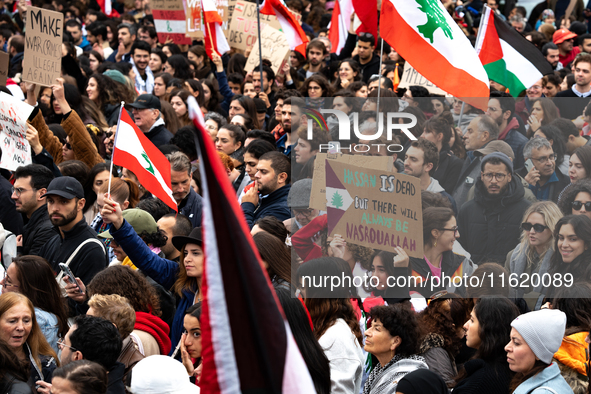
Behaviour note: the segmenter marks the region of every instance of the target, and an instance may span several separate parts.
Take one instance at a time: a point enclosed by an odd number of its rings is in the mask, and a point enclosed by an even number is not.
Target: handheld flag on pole
[[[345,45],[347,39],[351,21],[351,16],[353,12],[353,5],[351,0],[336,0],[334,4],[328,36],[331,43],[332,52],[339,55]]]
[[[222,19],[219,14],[214,0],[202,0],[203,19],[205,48],[208,56],[211,58],[212,53],[215,52],[220,56],[229,51],[230,49],[222,29]]]
[[[503,21],[486,5],[482,20],[475,47],[481,61],[490,79],[508,88],[511,95],[516,97],[523,91],[533,85],[545,75],[553,72],[552,66],[535,46]]]
[[[165,203],[169,207],[178,212],[177,205],[172,193],[171,184],[171,170],[169,161],[144,134],[135,124],[122,106],[114,143],[112,157],[112,163],[128,169],[134,173],[143,187]]]
[[[306,44],[309,40],[298,21],[296,19],[292,12],[286,7],[282,0],[265,0],[260,9],[260,13],[264,15],[276,15],[279,22],[289,44],[291,50],[295,50],[306,56],[305,50],[306,48]]]
[[[296,394],[316,392],[306,365],[297,346],[250,234],[247,224],[223,165],[219,159],[213,143],[206,130],[202,114],[194,98],[188,97],[189,114],[197,129],[196,146],[200,162],[203,202],[203,232],[205,260],[202,287],[204,298],[201,319],[203,368],[200,382],[201,392],[227,394],[239,394],[249,392]]]

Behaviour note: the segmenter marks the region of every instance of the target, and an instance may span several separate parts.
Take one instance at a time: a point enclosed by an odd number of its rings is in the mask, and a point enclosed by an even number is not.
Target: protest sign
[[[326,160],[325,168],[328,229],[329,237],[339,233],[347,242],[380,250],[394,252],[396,246],[402,247],[410,257],[423,258],[422,215],[420,182],[418,178],[402,174],[394,174],[388,171],[368,169],[332,160]]]
[[[2,152],[2,156],[0,160],[0,168],[4,168],[13,171],[20,166],[31,164],[32,160],[31,148],[26,138],[27,120],[33,109],[30,105],[13,97],[3,92],[0,92],[0,148]]]
[[[26,24],[25,48],[24,52],[22,80],[34,83],[41,86],[51,86],[61,74],[62,45],[63,37],[63,21],[64,17],[62,13],[47,10],[35,7],[28,7]]]
[[[268,25],[261,31],[262,58],[267,59],[271,61],[273,71],[277,76],[283,62],[290,53],[290,49],[284,33]],[[256,40],[252,50],[249,55],[244,70],[248,72],[253,70],[260,63],[258,40]]]
[[[187,27],[187,23],[185,20],[185,11],[182,0],[151,0],[152,13],[154,20],[155,28],[157,32],[159,42],[164,43],[170,38],[176,45],[191,44],[191,38],[186,37]]]
[[[399,88],[407,88],[410,86],[420,86],[424,87],[432,94],[436,94],[440,95],[447,96],[447,93],[429,81],[415,70],[410,64],[409,62],[406,62],[404,68],[402,77],[400,81]]]
[[[0,85],[6,85],[8,70],[9,72],[9,56],[7,53],[0,51]]]
[[[225,12],[222,16],[224,23],[222,24],[222,28],[226,37],[226,39],[228,39],[230,34],[230,21],[231,23],[233,13],[236,3],[237,0],[217,0],[218,4],[218,11],[220,2],[227,2],[227,12]]]
[[[194,38],[199,40],[204,38],[204,34],[202,28],[202,13],[201,0],[187,0],[186,5],[186,20],[187,24],[186,29],[186,36]]]
[[[313,180],[309,207],[315,209],[322,210],[326,210],[326,193],[325,170],[325,162],[327,158],[336,161],[370,169],[381,170],[391,172],[393,167],[393,161],[391,156],[368,156],[344,154],[336,154],[318,153],[314,162]]]

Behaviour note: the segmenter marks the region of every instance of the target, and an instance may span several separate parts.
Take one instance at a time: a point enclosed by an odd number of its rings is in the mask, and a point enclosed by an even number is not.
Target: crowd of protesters
[[[202,41],[189,46],[159,41],[148,0],[113,2],[119,17],[107,17],[94,0],[33,0],[32,5],[64,13],[64,38],[61,76],[49,88],[22,81],[27,1],[0,3],[0,44],[10,57],[7,83],[0,90],[33,106],[26,132],[34,164],[0,172],[0,393],[198,393],[202,370],[201,326],[204,249],[202,187],[189,104],[194,97],[205,117],[205,127],[216,148],[264,266],[318,394],[567,393],[590,393],[588,348],[591,314],[591,185],[591,9],[581,1],[544,0],[530,12],[508,0],[502,9],[497,0],[441,1],[468,37],[475,39],[484,3],[535,45],[554,69],[516,98],[493,80],[486,112],[455,98],[432,94],[424,86],[399,87],[405,62],[396,50],[373,35],[350,28],[344,48],[336,55],[327,34],[334,2],[289,0],[287,6],[302,16],[302,26],[310,40],[303,55],[295,50],[278,70],[266,59],[251,72],[245,71],[248,54],[236,51],[208,56]],[[393,171],[417,178],[421,188],[423,258],[409,257],[401,246],[386,252],[347,242],[341,234],[329,234],[327,213],[309,206],[316,156],[339,139],[340,118],[328,115],[308,133],[308,124],[322,108],[342,111],[356,129],[345,154],[389,157]],[[130,169],[111,165],[118,118],[126,110],[137,126],[170,162],[171,187],[178,213],[150,193]],[[408,132],[372,140],[381,125],[377,113],[402,113],[417,120]],[[306,285],[304,278],[320,273],[333,277],[371,279],[360,286],[349,285],[331,289]],[[392,286],[391,278],[414,278],[414,285]],[[379,146],[400,145],[395,153]]]

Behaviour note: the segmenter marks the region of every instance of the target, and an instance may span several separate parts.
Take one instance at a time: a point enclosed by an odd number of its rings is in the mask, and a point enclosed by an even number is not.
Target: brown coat
[[[67,117],[62,120],[61,124],[69,138],[70,143],[74,151],[75,159],[82,161],[91,168],[95,165],[104,161],[97,151],[96,146],[92,140],[84,124],[76,112],[72,110]],[[59,164],[64,161],[62,153],[63,145],[59,140],[47,126],[40,111],[37,111],[37,113],[31,121],[31,124],[37,129],[41,145],[52,155],[55,163]]]

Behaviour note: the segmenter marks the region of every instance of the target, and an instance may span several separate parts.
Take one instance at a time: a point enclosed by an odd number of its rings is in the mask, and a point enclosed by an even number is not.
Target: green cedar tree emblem
[[[414,0],[420,5],[419,9],[426,14],[428,20],[425,24],[418,26],[418,31],[432,44],[434,40],[433,36],[435,32],[440,27],[444,33],[448,38],[453,39],[452,28],[446,20],[444,12],[440,6],[439,7],[440,0]]]
[[[340,209],[343,205],[343,201],[342,197],[337,190],[334,194],[333,194],[331,203],[335,208]]]
[[[148,167],[145,167],[147,171],[148,171],[153,175],[155,175],[155,172],[152,164],[146,152],[142,152],[141,155],[147,162],[148,163]]]

